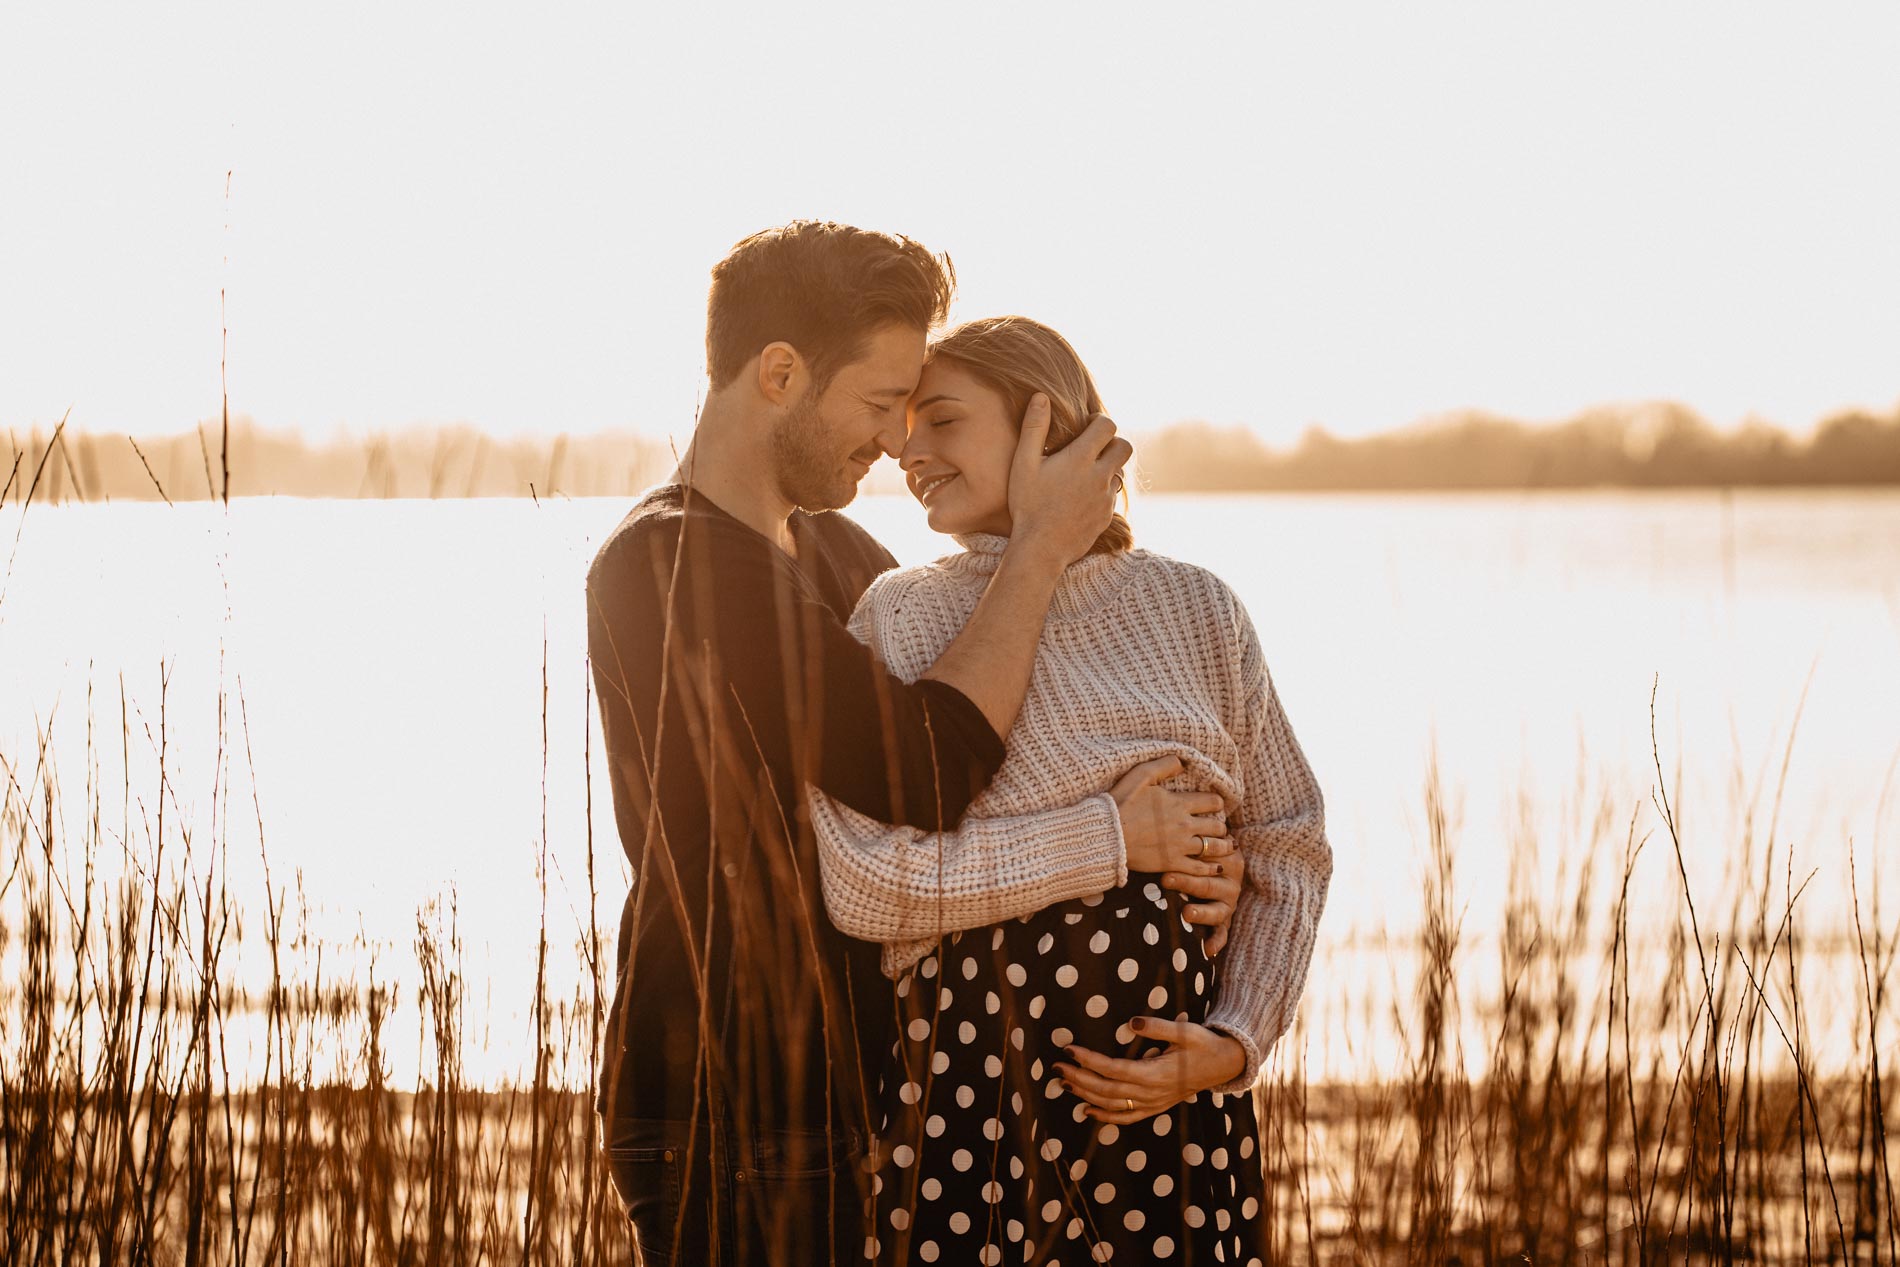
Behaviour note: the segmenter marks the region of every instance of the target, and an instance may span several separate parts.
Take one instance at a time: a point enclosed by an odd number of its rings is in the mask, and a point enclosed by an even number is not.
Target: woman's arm
[[[833,923],[852,937],[889,943],[919,943],[925,948],[946,932],[976,928],[1033,912],[1054,903],[1109,890],[1127,879],[1126,857],[1116,799],[1106,792],[1069,806],[1030,815],[990,818],[967,816],[956,831],[933,833],[877,822],[808,784],[806,800],[819,850],[823,894]],[[914,947],[898,947],[886,960],[887,970],[915,961]]]
[[[1237,1040],[1246,1053],[1244,1068],[1233,1081],[1210,1088],[1222,1092],[1244,1092],[1256,1080],[1268,1049],[1288,1029],[1303,988],[1332,871],[1332,852],[1325,835],[1323,796],[1282,708],[1249,619],[1235,601],[1244,791],[1233,834],[1246,861],[1246,886],[1233,918],[1216,1001],[1206,1025]]]

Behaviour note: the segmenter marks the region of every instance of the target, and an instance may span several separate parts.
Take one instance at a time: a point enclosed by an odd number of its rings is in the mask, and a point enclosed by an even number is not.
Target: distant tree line
[[[1769,424],[1753,422],[1731,432],[1720,432],[1683,405],[1663,403],[1598,407],[1560,424],[1534,426],[1474,411],[1359,439],[1340,439],[1314,426],[1291,451],[1274,451],[1245,427],[1218,428],[1204,423],[1180,423],[1139,442],[1137,459],[1147,486],[1158,491],[1520,489],[1603,487],[1810,486],[1900,484],[1900,406],[1885,417],[1854,409],[1828,417],[1805,441]]]
[[[1664,403],[1599,407],[1557,425],[1530,425],[1482,413],[1463,413],[1360,439],[1342,439],[1314,426],[1292,450],[1274,450],[1248,429],[1188,421],[1136,438],[1141,480],[1152,491],[1525,489],[1529,488],[1900,485],[1900,406],[1884,416],[1857,410],[1831,415],[1805,440],[1763,422],[1722,433],[1684,406]],[[676,457],[666,442],[625,433],[496,439],[469,426],[419,427],[318,442],[235,418],[227,435],[216,421],[177,435],[150,438],[46,428],[0,436],[0,505],[34,496],[34,500],[203,500],[229,496],[267,494],[336,497],[629,496],[668,475]],[[888,474],[874,485],[892,492],[901,486]]]

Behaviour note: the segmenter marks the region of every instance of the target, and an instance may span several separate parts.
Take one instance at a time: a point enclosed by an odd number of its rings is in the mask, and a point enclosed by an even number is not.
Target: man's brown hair
[[[948,255],[934,254],[911,239],[829,222],[803,220],[756,233],[740,241],[713,270],[708,303],[707,366],[715,390],[732,382],[767,344],[781,340],[794,346],[813,372],[815,390],[822,390],[838,370],[861,355],[871,333],[894,322],[928,332],[944,321],[954,288],[954,270]]]

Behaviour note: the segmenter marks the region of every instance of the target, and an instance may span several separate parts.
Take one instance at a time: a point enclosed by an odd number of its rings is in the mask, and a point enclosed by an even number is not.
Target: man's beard
[[[812,513],[843,508],[855,498],[859,482],[845,466],[845,456],[837,453],[837,441],[809,392],[772,427],[768,442],[781,495],[795,506]]]

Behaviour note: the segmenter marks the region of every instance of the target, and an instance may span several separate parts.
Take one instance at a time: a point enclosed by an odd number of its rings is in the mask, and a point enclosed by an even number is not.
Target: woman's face
[[[1007,536],[1012,528],[1008,502],[1009,477],[1019,434],[1018,418],[1013,417],[1003,397],[951,361],[934,361],[926,366],[908,410],[908,439],[899,457],[911,492],[926,509],[929,527],[942,534],[987,533]]]

